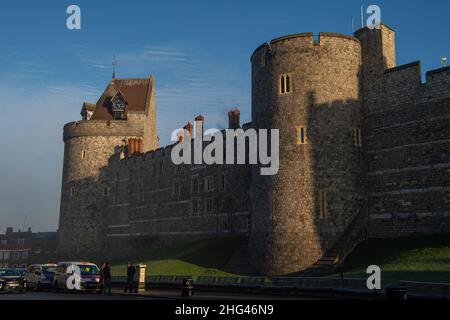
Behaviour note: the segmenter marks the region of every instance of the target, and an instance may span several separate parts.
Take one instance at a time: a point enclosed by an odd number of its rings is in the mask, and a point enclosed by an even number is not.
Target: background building
[[[56,256],[57,234],[56,232],[39,233],[33,233],[31,229],[24,231],[14,231],[12,227],[8,227],[5,234],[0,235],[0,268],[25,268],[31,264],[55,262]]]

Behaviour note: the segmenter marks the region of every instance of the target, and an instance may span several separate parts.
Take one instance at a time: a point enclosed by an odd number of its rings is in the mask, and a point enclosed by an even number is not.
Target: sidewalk
[[[153,298],[171,300],[320,300],[316,297],[302,297],[298,296],[294,297],[284,296],[262,295],[258,294],[247,294],[216,292],[194,292],[194,296],[191,298],[185,298],[181,297],[181,290],[169,289],[149,289],[145,292],[136,294],[136,293],[128,294],[130,293],[123,293],[123,290],[113,289],[113,294],[118,295]]]

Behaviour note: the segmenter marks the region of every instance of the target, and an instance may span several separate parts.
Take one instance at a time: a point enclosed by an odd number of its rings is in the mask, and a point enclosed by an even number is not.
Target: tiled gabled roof
[[[153,90],[153,84],[154,82],[153,77],[146,79],[112,79],[108,86],[100,98],[96,105],[96,109],[91,119],[92,120],[113,120],[111,99],[120,91],[127,103],[127,112],[143,112],[148,110],[150,104],[151,90]]]

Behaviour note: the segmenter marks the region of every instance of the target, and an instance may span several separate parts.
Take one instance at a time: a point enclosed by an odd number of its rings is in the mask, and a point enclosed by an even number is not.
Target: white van
[[[57,265],[55,264],[37,264],[35,265],[30,265],[27,270],[26,277],[27,288],[39,291],[45,288],[52,288],[53,283]]]
[[[98,292],[101,290],[100,273],[98,266],[93,263],[85,262],[60,262],[57,267],[53,283],[53,287],[55,291],[65,290]],[[79,285],[76,284],[77,276],[79,279]],[[79,275],[75,274],[75,270],[79,271]]]

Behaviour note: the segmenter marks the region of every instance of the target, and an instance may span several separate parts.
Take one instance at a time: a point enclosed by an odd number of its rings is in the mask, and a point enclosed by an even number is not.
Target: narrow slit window
[[[286,77],[286,93],[288,93],[292,90],[290,90],[291,88],[290,77],[288,74]]]
[[[140,202],[144,202],[145,199],[143,198],[145,197],[144,188],[142,184],[139,187],[139,198]]]
[[[297,138],[296,140],[298,145],[302,145],[307,144],[307,128],[305,127],[297,127]]]
[[[292,92],[292,75],[290,74],[281,74],[279,80],[279,94],[282,95],[288,94]]]
[[[214,209],[214,204],[213,199],[207,199],[206,202],[206,207],[207,213],[213,213]]]
[[[199,215],[199,201],[197,200],[193,200],[192,203],[192,215],[197,216]]]
[[[198,193],[199,191],[199,179],[197,178],[193,178],[192,181],[192,193]]]
[[[81,154],[81,158],[82,160],[86,159],[86,152],[84,149]]]
[[[205,178],[205,192],[212,192],[213,190],[213,177],[211,176],[209,176]]]
[[[319,202],[320,218],[325,218],[328,212],[328,197],[327,190],[323,189],[324,190],[320,190],[319,195]]]
[[[354,142],[356,147],[362,147],[362,132],[360,128],[355,128],[354,131]]]

